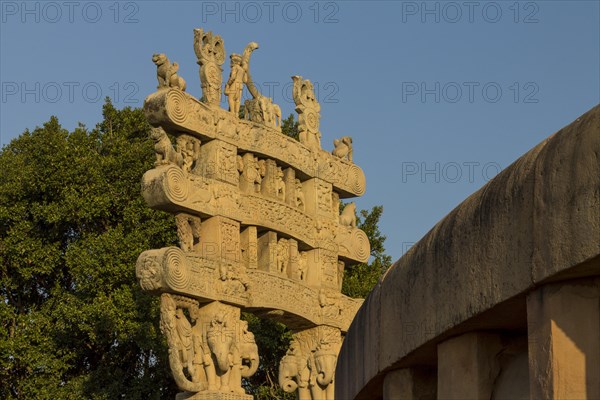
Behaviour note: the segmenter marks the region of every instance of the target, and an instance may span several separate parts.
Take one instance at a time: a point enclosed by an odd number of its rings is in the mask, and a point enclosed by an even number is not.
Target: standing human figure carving
[[[231,70],[229,78],[225,86],[225,95],[228,97],[229,111],[236,116],[239,115],[241,99],[243,90],[243,86],[246,81],[246,72],[242,66],[242,57],[238,54],[233,53],[230,57],[231,63]]]
[[[194,357],[192,338],[192,328],[191,324],[183,312],[183,308],[177,308],[175,314],[176,330],[179,338],[180,350],[179,348],[182,365],[187,368],[188,372],[191,376],[195,376],[193,363]]]

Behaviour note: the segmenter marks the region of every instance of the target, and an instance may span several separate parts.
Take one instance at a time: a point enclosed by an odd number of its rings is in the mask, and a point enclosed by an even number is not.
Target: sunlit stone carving
[[[185,91],[186,89],[186,83],[184,79],[178,75],[179,65],[175,62],[171,64],[166,55],[161,53],[162,54],[153,54],[152,60],[157,67],[158,89],[171,88],[176,88]]]
[[[181,391],[177,399],[249,399],[242,389],[241,379],[252,375],[258,367],[258,349],[246,322],[240,320],[241,309],[247,309],[284,323],[295,333],[292,345],[281,362],[280,382],[285,391],[297,391],[300,399],[333,399],[333,376],[341,341],[362,301],[342,295],[340,291],[345,267],[368,260],[370,249],[366,234],[356,227],[355,204],[350,202],[340,215],[340,199],[363,195],[366,184],[364,172],[352,162],[352,141],[348,136],[337,140],[332,152],[321,150],[320,109],[311,82],[294,75],[293,94],[299,116],[300,142],[281,134],[281,109],[257,90],[250,73],[250,56],[259,46],[253,42],[247,45],[242,55],[232,54],[230,74],[225,86],[229,109],[221,109],[222,65],[225,59],[223,38],[201,29],[194,29],[194,47],[200,68],[202,95],[200,99],[188,94],[166,66],[169,60],[159,66],[159,90],[147,97],[144,107],[155,143],[156,161],[154,168],[146,172],[142,180],[142,194],[149,206],[175,215],[180,246],[145,251],[139,257],[135,271],[142,289],[161,296],[161,328],[168,341],[170,365],[174,378]],[[252,96],[244,105],[244,116],[240,119],[241,95],[244,84]]]

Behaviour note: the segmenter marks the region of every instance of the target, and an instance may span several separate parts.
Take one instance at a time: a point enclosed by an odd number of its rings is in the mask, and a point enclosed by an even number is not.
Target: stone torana
[[[252,399],[242,388],[242,378],[251,376],[259,366],[259,350],[246,322],[239,319],[242,310],[285,323],[294,333],[290,348],[280,363],[280,383],[286,392],[296,392],[300,400],[334,399],[334,372],[342,339],[362,302],[342,295],[341,288],[345,267],[369,260],[370,247],[366,234],[356,227],[355,205],[350,202],[340,214],[340,200],[363,195],[366,184],[364,173],[353,161],[352,139],[347,135],[337,139],[331,152],[321,149],[320,108],[310,81],[293,75],[293,96],[299,121],[300,141],[281,134],[281,110],[271,99],[262,95],[252,81],[249,59],[259,45],[251,41],[240,54],[230,54],[231,74],[224,81],[222,66],[226,58],[223,38],[210,32],[194,29],[194,50],[198,60],[202,94],[199,99],[187,93],[185,80],[179,76],[179,65],[164,54],[156,54],[151,58],[157,67],[158,89],[145,99],[144,110],[151,125],[156,154],[155,167],[143,174],[142,194],[149,206],[175,215],[180,246],[145,251],[138,258],[136,272],[141,288],[161,297],[161,327],[169,346],[169,359],[173,377],[181,390],[176,399]],[[244,86],[253,97],[241,104]],[[228,110],[221,108],[222,94],[228,97]]]

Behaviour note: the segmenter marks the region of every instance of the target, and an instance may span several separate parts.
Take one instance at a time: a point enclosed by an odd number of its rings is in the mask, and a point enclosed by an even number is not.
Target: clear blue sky
[[[395,260],[441,218],[498,172],[540,141],[600,102],[600,2],[593,1],[324,1],[269,2],[153,1],[40,2],[2,1],[0,28],[0,80],[2,84],[0,119],[0,144],[6,144],[26,128],[33,129],[55,114],[66,128],[73,129],[79,120],[91,128],[100,120],[103,97],[112,96],[117,106],[140,106],[157,85],[151,55],[161,51],[180,64],[180,73],[188,82],[188,93],[200,97],[198,70],[193,49],[193,28],[202,27],[223,36],[227,52],[241,52],[247,43],[254,40],[261,45],[252,58],[253,79],[281,105],[285,116],[294,111],[289,92],[290,76],[298,74],[315,82],[322,107],[323,147],[331,150],[333,139],[345,135],[354,137],[355,161],[367,175],[367,193],[356,201],[361,209],[383,204],[382,232],[387,236],[386,248]],[[228,62],[223,75],[228,77]]]

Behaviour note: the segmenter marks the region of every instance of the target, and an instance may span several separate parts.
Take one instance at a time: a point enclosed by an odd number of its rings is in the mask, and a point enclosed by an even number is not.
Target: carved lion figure
[[[349,136],[344,136],[339,139],[335,139],[333,143],[335,147],[332,153],[335,156],[343,159],[346,158],[352,163],[353,150],[352,145],[352,138]]]
[[[347,204],[343,210],[341,214],[339,219],[340,225],[355,228],[356,226],[356,217],[355,213],[356,207],[354,202],[350,202],[352,203]]]
[[[183,91],[186,91],[186,83],[184,79],[177,74],[179,67],[178,62],[171,63],[165,54],[162,53],[158,54],[153,54],[152,60],[157,67],[158,89],[169,87],[177,88]]]
[[[162,127],[151,127],[150,138],[154,140],[154,148],[156,155],[156,160],[155,165],[157,166],[171,163],[181,167],[182,163],[182,156],[176,152],[170,140]]]

